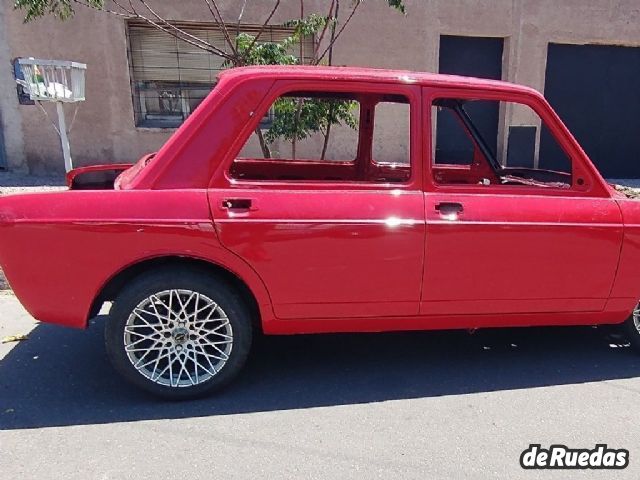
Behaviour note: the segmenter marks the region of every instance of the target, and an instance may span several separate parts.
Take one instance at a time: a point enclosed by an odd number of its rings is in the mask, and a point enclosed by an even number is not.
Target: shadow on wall
[[[612,344],[616,339],[601,329],[584,327],[568,328],[486,330],[469,336],[466,332],[422,332],[408,333],[271,337],[260,338],[243,374],[222,393],[198,401],[170,403],[151,398],[123,382],[108,364],[102,341],[102,321],[86,332],[41,324],[31,333],[28,341],[19,343],[0,363],[0,429],[14,429],[222,415],[241,413],[353,404],[579,383],[640,376],[640,357],[628,348]]]

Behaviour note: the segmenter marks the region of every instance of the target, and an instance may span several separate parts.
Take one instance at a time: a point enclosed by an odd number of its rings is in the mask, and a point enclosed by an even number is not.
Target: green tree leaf
[[[49,14],[63,20],[70,18],[75,13],[72,4],[72,0],[14,0],[14,8],[23,10],[25,13],[24,23]],[[86,4],[92,7],[99,8],[104,8],[104,0],[86,0]]]

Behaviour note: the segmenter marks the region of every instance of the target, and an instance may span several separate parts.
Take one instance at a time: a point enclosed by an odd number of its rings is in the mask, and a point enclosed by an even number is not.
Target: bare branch
[[[333,61],[333,45],[335,42],[336,26],[338,21],[339,15],[340,4],[340,0],[336,0],[335,20],[332,24],[331,29],[331,37],[330,46],[328,54],[328,65],[332,65]],[[326,133],[329,134],[329,128]]]
[[[337,40],[345,29],[355,14],[358,8],[361,4],[363,0],[357,0],[349,15],[346,20],[330,43],[317,60],[318,64],[333,46],[333,45]]]
[[[239,31],[242,18],[244,14],[244,12],[248,2],[248,0],[244,0],[237,20],[237,32],[239,35]]]
[[[230,60],[233,58],[228,54],[221,50],[216,47],[209,48],[205,45],[196,43],[196,42],[184,37],[180,36],[180,34],[159,24],[148,18],[143,16],[137,17],[153,26],[158,29],[174,37],[200,49]]]
[[[118,16],[126,18],[132,18],[132,15],[119,12],[105,8],[106,7],[100,8],[95,6],[88,3],[86,3],[80,0],[71,0],[75,3],[84,7],[112,14]]]
[[[214,18],[214,20],[217,24],[221,23],[218,21],[218,19],[212,5],[209,0],[204,0],[204,1],[208,8],[211,14]]]
[[[333,13],[336,1],[337,0],[332,0],[328,14],[326,18],[327,19],[323,28],[317,40],[316,45],[314,49],[313,58],[314,64],[319,51],[322,42],[325,34],[328,28],[330,22],[333,23]],[[332,31],[335,32],[335,28],[333,28]]]
[[[304,62],[304,44],[302,36],[299,36],[298,40],[299,46],[299,51],[300,53],[299,60],[301,64]],[[304,19],[304,0],[300,0],[300,23],[301,29]],[[299,115],[298,113],[298,117],[299,119]]]
[[[208,7],[218,26],[220,26],[223,32],[226,41],[233,54],[233,56],[237,57],[238,53],[235,47],[235,44],[231,38],[226,24],[221,14],[218,6],[215,0],[204,0]]]
[[[142,5],[162,24],[194,42],[199,43],[206,47],[206,49],[217,53],[220,55],[225,54],[225,52],[206,41],[189,33],[184,30],[177,27],[158,15],[148,4],[145,0],[139,0]],[[138,17],[142,17],[139,13]]]
[[[132,0],[128,0],[129,8],[125,7],[120,0],[111,0],[121,11],[116,11],[103,6],[102,8],[82,0],[70,0],[74,3],[83,7],[111,14],[126,19],[139,19],[153,27],[166,33],[199,49],[221,57],[232,62],[236,56],[229,54],[212,44],[177,27],[161,17],[147,4],[145,0],[138,0],[157,19],[157,22],[139,13],[136,9]],[[231,45],[234,52],[233,45]]]
[[[256,128],[255,133],[257,135],[259,142],[263,155],[265,159],[271,158],[271,154],[270,149],[265,139],[261,129],[260,130],[260,127]]]
[[[331,34],[328,55],[328,64],[332,66],[333,54],[333,45],[335,41],[336,31],[336,25],[338,20],[340,4],[340,0],[335,0],[335,15],[331,27]],[[323,148],[321,154],[321,159],[324,160],[326,156],[331,130],[334,107],[334,103],[330,103],[327,119],[327,127],[324,135]],[[333,0],[332,2],[332,8],[333,6]]]
[[[131,11],[126,8],[117,0],[112,0],[113,3],[123,11],[127,13],[127,14],[134,15],[135,13],[135,11]]]
[[[255,44],[263,33],[269,23],[279,7],[281,0],[276,0],[275,4],[269,15],[252,41],[248,47],[246,52],[250,52]]]

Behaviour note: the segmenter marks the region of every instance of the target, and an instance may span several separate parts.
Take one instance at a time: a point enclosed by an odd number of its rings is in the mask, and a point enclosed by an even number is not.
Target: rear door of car
[[[276,82],[260,109],[247,122],[245,134],[230,162],[217,172],[209,190],[209,199],[217,233],[222,244],[248,262],[266,284],[277,318],[326,318],[416,315],[419,310],[424,255],[425,215],[422,187],[420,124],[420,88],[414,85],[389,85],[360,82],[306,82],[281,80]],[[340,125],[332,125],[337,145],[328,149],[334,156],[325,167],[321,158],[305,158],[306,163],[300,161],[305,149],[313,147],[323,150],[323,141],[310,146],[303,140],[296,142],[297,158],[293,159],[291,143],[278,139],[270,144],[270,159],[264,159],[264,142],[268,142],[271,128],[278,129],[279,113],[291,99],[294,110],[302,102],[300,117],[305,120],[308,107],[318,93],[325,96],[342,95],[346,102],[358,102],[357,127],[355,134],[344,118]],[[369,103],[370,97],[406,99],[406,120],[402,119],[407,163],[381,162],[369,165],[361,164],[360,158],[372,159],[377,155],[375,135],[385,135],[385,126],[372,117],[378,106]],[[399,124],[391,117],[385,120],[388,128],[395,128]],[[353,149],[358,162],[352,165],[353,157],[342,152]],[[319,168],[324,174],[323,178],[315,178],[313,172]],[[374,135],[374,148],[365,140]],[[254,131],[261,124],[261,140]]]

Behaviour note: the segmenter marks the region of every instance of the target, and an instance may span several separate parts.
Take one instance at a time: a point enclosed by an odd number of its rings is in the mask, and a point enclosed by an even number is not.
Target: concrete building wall
[[[23,135],[23,123],[21,113],[18,108],[13,71],[11,64],[11,52],[7,24],[12,13],[6,3],[0,2],[0,123],[3,135],[7,159],[7,167],[14,169],[25,169],[25,153]]]
[[[383,0],[368,0],[362,7],[335,47],[334,64],[407,69],[421,71],[438,71],[440,35],[504,37],[503,79],[531,86],[542,91],[544,86],[548,42],[583,44],[589,43],[640,46],[640,3],[636,0],[536,0],[486,0],[406,0],[408,15],[403,16],[388,8]],[[110,15],[79,7],[74,18],[64,23],[49,17],[24,25],[22,13],[3,3],[0,8],[0,113],[10,167],[35,173],[53,170],[62,171],[63,163],[58,137],[48,118],[37,106],[18,106],[10,60],[20,56],[74,60],[87,63],[87,100],[80,104],[70,138],[75,165],[135,160],[145,153],[159,148],[173,130],[135,127],[130,85],[124,20]],[[187,21],[202,21],[211,17],[202,0],[184,0],[179,2],[155,1],[150,3],[166,18]],[[273,3],[266,0],[254,0],[246,10],[242,22],[259,23],[265,18]],[[299,15],[298,2],[285,1],[273,20],[274,24]],[[240,1],[220,0],[225,18],[237,18]],[[308,2],[306,13],[323,12],[326,1]],[[73,115],[74,105],[65,106],[69,120]],[[47,107],[51,119],[56,117],[52,104]]]

